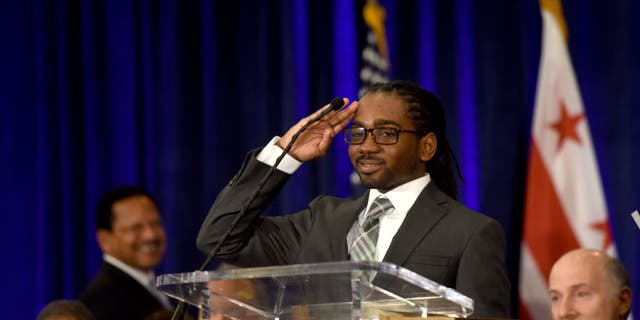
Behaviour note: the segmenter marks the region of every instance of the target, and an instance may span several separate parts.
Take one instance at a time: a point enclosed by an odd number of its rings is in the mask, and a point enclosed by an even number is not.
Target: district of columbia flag
[[[553,264],[564,252],[581,247],[605,250],[611,255],[615,255],[615,249],[610,232],[607,209],[587,119],[572,65],[566,42],[568,34],[560,0],[541,0],[540,5],[543,23],[541,52],[531,136],[525,200],[523,236],[521,247],[519,292],[520,298],[520,319],[552,319],[548,291],[548,275]]]

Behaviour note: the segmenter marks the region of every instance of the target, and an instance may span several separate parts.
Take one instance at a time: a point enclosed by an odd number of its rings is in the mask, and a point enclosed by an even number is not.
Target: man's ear
[[[108,254],[111,252],[112,248],[112,243],[111,245],[113,235],[110,231],[99,229],[96,233],[96,238],[99,246],[103,252]]]
[[[620,318],[620,319],[624,319],[623,317],[628,313],[631,306],[632,293],[630,288],[626,286],[624,286],[620,291],[618,295],[619,304],[618,305],[618,314]]]
[[[436,136],[433,132],[429,132],[428,134],[420,138],[420,153],[422,162],[427,162],[433,158],[436,153],[437,149],[437,140]]]

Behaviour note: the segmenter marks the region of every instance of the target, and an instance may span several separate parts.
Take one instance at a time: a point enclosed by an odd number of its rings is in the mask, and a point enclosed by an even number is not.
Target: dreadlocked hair
[[[437,141],[437,148],[434,157],[426,163],[426,172],[428,172],[433,182],[444,192],[452,198],[456,199],[458,183],[457,185],[457,177],[464,183],[458,161],[450,145],[446,136],[446,120],[443,106],[439,98],[430,92],[424,89],[416,83],[409,81],[400,80],[386,83],[377,83],[368,88],[364,94],[380,92],[392,94],[404,101],[407,105],[407,113],[409,117],[415,124],[422,136],[432,132],[435,134]]]

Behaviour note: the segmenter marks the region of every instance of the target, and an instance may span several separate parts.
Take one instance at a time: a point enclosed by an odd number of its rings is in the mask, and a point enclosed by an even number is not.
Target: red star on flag
[[[595,229],[596,229],[604,234],[604,244],[602,248],[602,250],[606,250],[613,242],[609,226],[608,221],[605,220],[605,221],[594,223],[590,226]]]
[[[572,116],[568,114],[566,105],[565,105],[564,101],[561,101],[560,106],[561,113],[560,118],[558,121],[550,125],[558,134],[559,138],[558,137],[557,150],[559,150],[562,146],[563,142],[568,139],[573,140],[580,145],[581,141],[576,129],[577,124],[584,118],[584,113]]]

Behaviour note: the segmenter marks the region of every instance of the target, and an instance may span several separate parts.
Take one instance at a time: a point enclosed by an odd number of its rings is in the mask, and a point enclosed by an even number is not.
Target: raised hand
[[[347,107],[337,111],[331,111],[324,117],[307,128],[298,138],[289,152],[289,155],[302,162],[313,160],[326,154],[332,140],[335,135],[340,133],[353,118],[358,107],[358,102],[354,101]],[[311,119],[318,115],[326,108],[330,108],[330,104],[327,105],[301,120],[287,131],[284,136],[278,140],[277,145],[283,148],[288,144],[294,134]],[[350,101],[344,98],[345,106]]]

